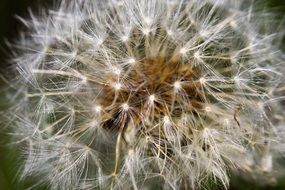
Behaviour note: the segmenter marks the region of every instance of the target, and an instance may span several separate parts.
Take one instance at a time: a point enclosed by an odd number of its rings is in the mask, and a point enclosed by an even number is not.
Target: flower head
[[[248,1],[214,0],[127,0],[87,1],[81,0],[69,2],[64,0],[57,8],[25,22],[29,32],[25,33],[17,46],[19,50],[15,59],[21,84],[19,92],[25,95],[15,105],[16,129],[25,141],[26,159],[22,176],[45,176],[38,181],[39,185],[47,183],[53,189],[94,189],[98,188],[125,189],[139,189],[149,187],[158,181],[165,189],[200,188],[208,177],[227,187],[229,182],[228,169],[241,171],[256,175],[264,172],[270,174],[272,170],[272,160],[275,156],[273,147],[280,144],[275,128],[284,122],[283,108],[277,102],[285,98],[279,94],[284,88],[284,56],[274,43],[279,34],[273,34],[263,26],[260,20],[261,14],[242,7]]]

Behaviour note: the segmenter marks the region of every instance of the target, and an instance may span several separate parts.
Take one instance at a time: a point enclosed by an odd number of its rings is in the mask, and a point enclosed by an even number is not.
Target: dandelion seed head
[[[23,21],[28,31],[13,45],[17,75],[17,94],[11,110],[13,128],[24,148],[25,161],[22,173],[23,179],[32,176],[40,177],[36,186],[48,185],[53,189],[141,189],[154,186],[166,189],[200,189],[208,178],[227,189],[230,179],[228,173],[232,171],[258,179],[265,172],[273,177],[275,159],[278,158],[276,148],[280,153],[283,139],[277,131],[284,126],[284,76],[285,69],[284,54],[276,43],[280,40],[281,32],[268,29],[266,19],[268,15],[245,7],[255,7],[249,1],[217,0],[169,0],[165,1],[149,0],[114,0],[98,1],[76,0],[71,2],[63,0],[57,7]],[[151,184],[157,181],[161,184]]]

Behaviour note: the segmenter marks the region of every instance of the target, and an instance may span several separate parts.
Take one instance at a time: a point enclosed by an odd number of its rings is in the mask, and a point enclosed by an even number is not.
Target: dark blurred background
[[[16,37],[21,27],[21,23],[15,17],[16,14],[22,17],[28,17],[28,8],[38,11],[37,7],[47,6],[52,3],[53,0],[0,0],[0,76],[2,76],[1,73],[7,75],[7,71],[11,65],[8,60],[11,54],[5,44],[5,40],[13,41]],[[24,185],[17,182],[17,172],[20,166],[19,162],[16,160],[19,156],[19,150],[14,149],[10,146],[6,144],[6,140],[2,133],[4,132],[0,130],[0,190],[24,190],[26,189]],[[236,178],[234,178],[231,182],[230,190],[285,190],[285,179],[279,179],[278,184],[274,186],[258,186],[245,180]],[[273,11],[285,19],[285,0],[264,0],[265,2],[264,6],[270,7]],[[6,83],[0,78],[0,110],[4,110],[8,108],[5,105],[5,98],[3,92],[4,87]]]
[[[28,16],[28,9],[30,8],[32,9],[37,7],[36,5],[40,2],[51,2],[51,0],[0,0],[0,67],[1,71],[5,70],[6,67],[7,69],[8,64],[7,60],[8,58],[9,52],[5,46],[4,40],[6,39],[11,40],[16,36],[18,32],[21,25],[20,21],[18,21],[15,17],[15,15],[18,15],[24,17],[24,18]]]

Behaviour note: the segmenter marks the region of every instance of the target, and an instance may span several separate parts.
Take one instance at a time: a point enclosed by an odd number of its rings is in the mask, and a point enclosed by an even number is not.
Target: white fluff
[[[21,96],[11,109],[12,114],[16,115],[14,122],[15,130],[25,144],[25,163],[22,173],[23,178],[39,177],[36,185],[48,185],[52,189],[147,189],[159,184],[165,189],[198,189],[205,185],[205,179],[211,179],[227,188],[229,184],[228,170],[241,171],[258,176],[264,172],[270,174],[274,167],[276,147],[282,143],[274,127],[284,122],[284,96],[284,57],[276,42],[282,34],[267,27],[272,25],[265,20],[271,16],[255,11],[253,1],[219,0],[92,0],[77,0],[71,1],[63,0],[56,8],[46,11],[36,16],[32,14],[30,20],[23,21],[27,29],[13,48],[18,71]],[[146,61],[162,56],[179,58],[179,66],[185,65],[197,73],[192,80],[184,80],[183,74],[169,83],[163,83],[171,97],[167,99],[164,91],[142,90],[147,80],[140,69],[138,73],[140,77],[132,76],[132,72]],[[199,96],[197,106],[193,100],[196,95],[188,95],[187,86]],[[110,124],[119,130],[105,130]],[[115,93],[109,101],[108,91]],[[122,96],[127,96],[123,101],[119,101]],[[99,105],[108,100],[107,105]],[[162,69],[156,75],[162,75]],[[139,96],[145,92],[145,98]],[[133,99],[136,94],[140,99]]]

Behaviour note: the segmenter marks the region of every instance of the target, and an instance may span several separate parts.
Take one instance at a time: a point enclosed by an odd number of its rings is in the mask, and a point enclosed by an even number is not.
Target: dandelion
[[[199,189],[207,185],[206,181],[211,180],[227,189],[229,182],[229,172],[233,171],[255,177],[265,175],[274,177],[274,160],[282,150],[281,133],[284,120],[284,110],[282,106],[284,87],[284,56],[277,43],[282,34],[269,29],[266,20],[273,17],[255,10],[253,1],[209,0],[128,0],[87,1],[82,0],[70,1],[63,0],[56,8],[43,12],[37,16],[32,15],[30,20],[23,21],[28,30],[12,48],[15,53],[14,61],[18,72],[17,83],[19,96],[11,107],[15,132],[23,145],[25,160],[21,175],[23,179],[33,177],[37,178],[35,187],[47,185],[51,189],[151,189],[156,186],[166,189]]]

